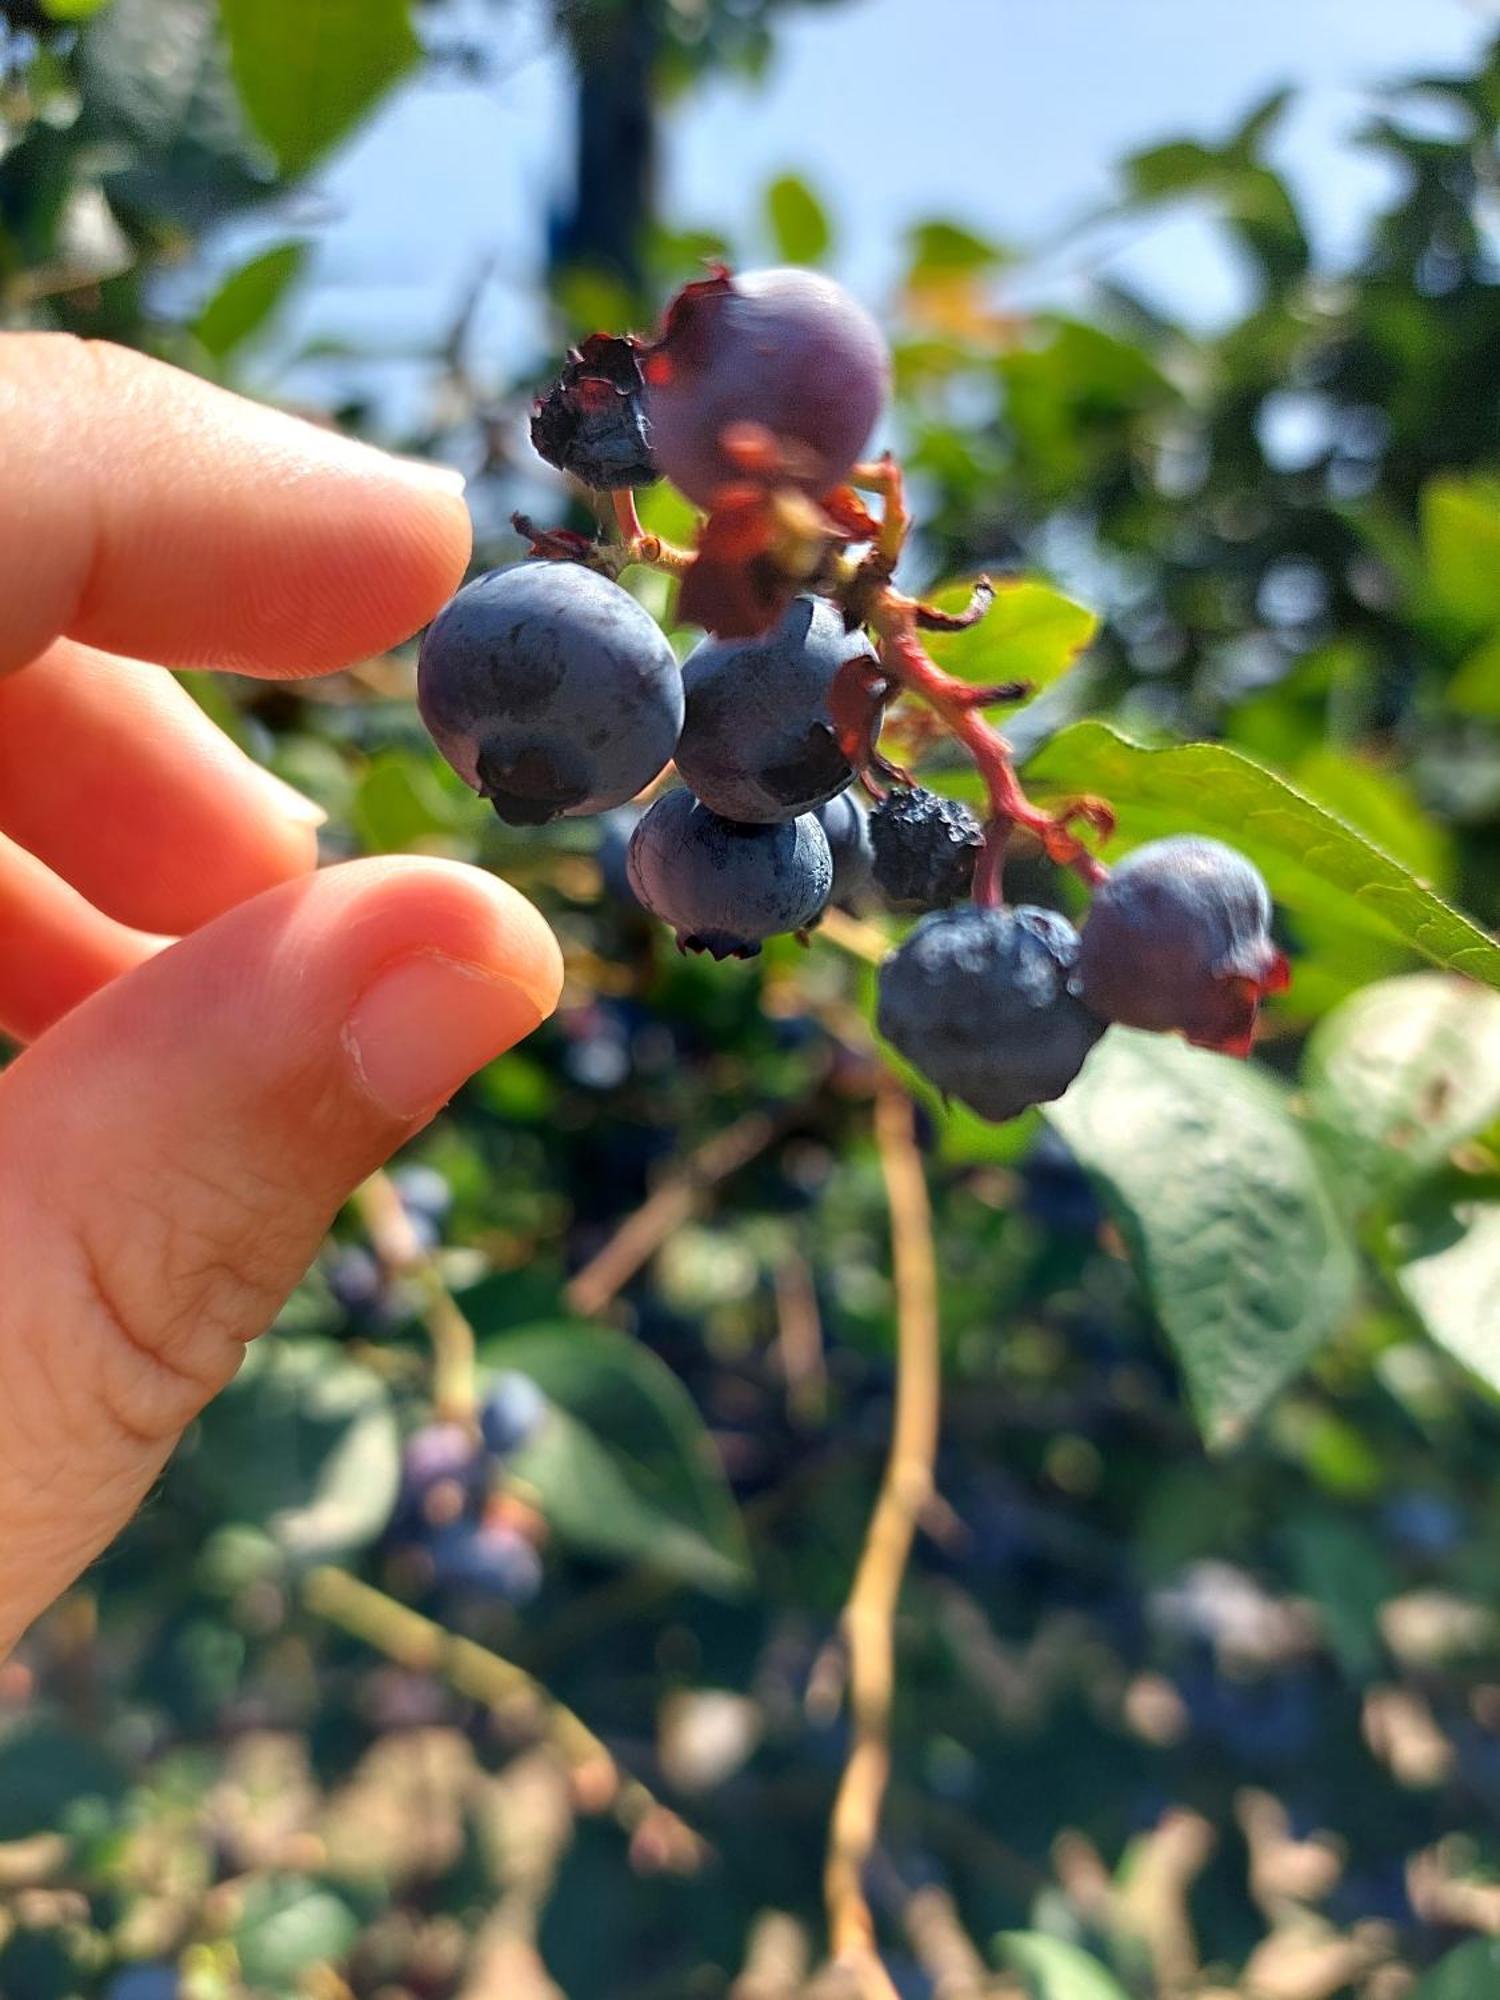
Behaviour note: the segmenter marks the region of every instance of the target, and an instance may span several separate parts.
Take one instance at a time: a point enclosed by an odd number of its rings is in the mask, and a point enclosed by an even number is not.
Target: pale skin
[[[185,1426],[230,1377],[314,1257],[333,1215],[357,1184],[430,1120],[467,1076],[527,1034],[556,1005],[562,966],[551,932],[525,899],[477,869],[402,857],[315,870],[317,811],[273,781],[218,732],[164,667],[293,679],[330,672],[394,646],[426,622],[459,583],[469,554],[469,519],[456,483],[237,398],[141,356],[52,334],[0,338],[0,1036],[24,1052],[0,1074],[0,1657],[117,1533],[152,1486]]]

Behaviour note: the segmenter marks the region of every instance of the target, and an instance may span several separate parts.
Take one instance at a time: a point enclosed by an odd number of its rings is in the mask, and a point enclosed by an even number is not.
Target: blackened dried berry
[[[967,806],[918,787],[893,790],[870,814],[869,827],[875,885],[893,909],[929,910],[946,908],[968,896],[985,835],[979,822]]]
[[[545,461],[594,489],[608,490],[649,485],[660,477],[650,447],[645,412],[641,371],[634,344],[624,338],[595,333],[570,353],[561,374],[533,407],[530,429],[532,444]]]

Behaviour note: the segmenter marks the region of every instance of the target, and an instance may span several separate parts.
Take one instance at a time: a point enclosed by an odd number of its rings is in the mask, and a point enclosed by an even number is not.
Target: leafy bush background
[[[1500,1854],[1500,1422],[1500,947],[1500,402],[1493,217],[1500,52],[1470,74],[1392,87],[1356,140],[1399,166],[1399,193],[1349,271],[1316,270],[1293,196],[1265,160],[1283,101],[1257,105],[1232,134],[1173,138],[1121,165],[1121,211],[1206,200],[1257,280],[1251,311],[1208,341],[1100,284],[1077,317],[1006,309],[1016,254],[943,217],[914,232],[896,300],[900,439],[922,495],[921,583],[992,569],[1026,575],[973,646],[1049,685],[1016,727],[1041,791],[1102,790],[1122,808],[1122,841],[1196,827],[1242,844],[1271,876],[1298,968],[1254,1068],[1114,1035],[1056,1115],[995,1131],[933,1110],[926,1131],[945,1289],[944,1510],[904,1598],[895,1776],[875,1891],[904,1993],[946,1993],[920,1913],[937,1892],[988,1958],[1047,2000],[1228,1990],[1258,2000],[1492,1993]],[[487,822],[423,744],[404,657],[317,686],[201,685],[198,695],[239,738],[331,809],[333,853],[417,847],[484,860],[539,897],[569,947],[568,1004],[542,1036],[480,1078],[419,1148],[457,1193],[442,1265],[495,1361],[532,1368],[567,1415],[518,1478],[550,1523],[546,1590],[525,1614],[468,1608],[472,1634],[533,1671],[706,1836],[715,1859],[683,1879],[567,1794],[548,1758],[454,1692],[329,1631],[298,1595],[306,1562],[334,1557],[401,1596],[409,1583],[382,1543],[400,1432],[427,1407],[426,1342],[399,1287],[378,1323],[349,1321],[316,1270],[129,1534],[0,1676],[0,1993],[22,2000],[104,1991],[125,1964],[177,1962],[190,1994],[576,1996],[726,1994],[774,1910],[818,1948],[818,1866],[845,1733],[815,1697],[878,1472],[890,1407],[892,1328],[883,1201],[869,1130],[868,966],[826,942],[728,971],[680,961],[602,889],[595,829],[521,838]],[[238,384],[306,272],[297,190],[411,65],[462,59],[443,7],[395,0],[10,0],[5,16],[0,291],[7,321],[123,340]],[[587,137],[715,65],[763,59],[775,12],[710,4],[691,39],[678,12],[598,3],[562,15],[581,64],[583,197],[556,229],[555,346],[594,324],[634,324],[709,251],[820,259],[833,235],[814,191],[788,179],[766,191],[762,241],[720,246],[650,213],[645,156],[591,157]],[[523,442],[528,381],[497,383],[458,306],[417,425],[391,441],[465,466],[486,564],[516,552],[503,522],[540,484]],[[682,1190],[679,1226],[585,1325],[569,1282],[662,1185]],[[212,289],[190,281],[228,219],[284,216],[287,235]],[[752,1141],[733,1173],[694,1179],[683,1166],[730,1130]]]

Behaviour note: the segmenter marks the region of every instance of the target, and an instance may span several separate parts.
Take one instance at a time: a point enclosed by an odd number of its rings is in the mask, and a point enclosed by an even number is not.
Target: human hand
[[[522,897],[478,870],[408,857],[314,870],[317,811],[260,770],[210,724],[162,667],[215,668],[284,679],[329,672],[399,642],[430,617],[459,581],[470,545],[467,513],[451,481],[231,396],[141,356],[52,334],[0,339],[0,1033],[30,1045],[0,1078],[0,1655],[119,1529],[154,1481],[182,1429],[235,1372],[246,1344],[270,1323],[352,1188],[428,1120],[467,1075],[526,1035],[555,1005],[562,969],[552,934]]]

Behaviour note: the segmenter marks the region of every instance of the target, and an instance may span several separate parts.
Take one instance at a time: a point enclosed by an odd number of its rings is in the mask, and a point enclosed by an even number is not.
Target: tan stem
[[[938,1294],[930,1202],[916,1141],[912,1102],[892,1079],[884,1078],[875,1101],[875,1128],[890,1211],[897,1332],[897,1384],[892,1436],[886,1468],[843,1621],[849,1655],[853,1744],[835,1802],[824,1879],[833,1957],[857,1971],[866,1994],[882,1996],[893,1990],[876,1954],[874,1924],[864,1886],[864,1872],[874,1849],[890,1767],[889,1731],[894,1685],[894,1628],[901,1587],[919,1519],[933,1491],[940,1402]]]
[[[473,1426],[478,1400],[475,1335],[471,1325],[444,1283],[435,1256],[423,1245],[388,1174],[378,1171],[357,1190],[353,1200],[377,1257],[386,1270],[409,1280],[417,1292],[420,1313],[432,1346],[434,1371],[433,1400],[436,1413],[443,1419]]]

